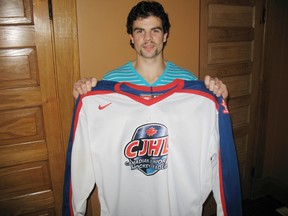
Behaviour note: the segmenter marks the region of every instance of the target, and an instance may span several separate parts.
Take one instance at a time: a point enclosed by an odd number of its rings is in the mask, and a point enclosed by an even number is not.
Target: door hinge
[[[53,20],[53,13],[52,0],[48,0],[48,4],[49,14],[49,19],[52,20]]]

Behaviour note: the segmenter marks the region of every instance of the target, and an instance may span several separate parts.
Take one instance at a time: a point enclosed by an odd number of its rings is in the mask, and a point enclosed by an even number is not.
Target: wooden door
[[[263,26],[262,16],[265,0],[205,0],[201,2],[200,44],[200,77],[203,78],[207,73],[213,77],[219,77],[228,86],[229,94],[228,104],[232,120],[235,141],[239,164],[243,199],[248,198],[251,191],[251,183],[253,168],[253,150],[256,146],[258,113],[259,106],[258,104],[261,69],[262,44],[264,24]]]
[[[288,204],[288,170],[287,166],[288,162],[288,144],[287,140],[288,104],[286,101],[288,89],[287,81],[288,79],[288,24],[288,0],[267,0],[267,14],[265,32],[265,54],[263,62],[263,84],[261,90],[261,113],[259,139],[259,145],[257,149],[257,158],[255,178],[253,182],[253,195],[258,196],[267,193],[287,204]]]
[[[61,215],[62,184],[64,169],[64,151],[61,133],[61,125],[57,99],[55,75],[51,23],[49,19],[48,0],[0,0],[0,127],[0,209],[1,215]]]

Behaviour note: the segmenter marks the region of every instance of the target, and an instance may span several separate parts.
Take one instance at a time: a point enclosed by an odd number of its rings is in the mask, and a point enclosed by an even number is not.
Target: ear
[[[168,33],[165,33],[163,37],[163,43],[167,42],[168,37]]]
[[[132,35],[133,34],[129,34],[130,40],[133,45],[134,43],[134,39]]]

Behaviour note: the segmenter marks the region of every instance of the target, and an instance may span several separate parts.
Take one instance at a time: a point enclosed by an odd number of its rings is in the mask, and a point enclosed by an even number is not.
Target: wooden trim
[[[67,149],[70,132],[71,121],[73,113],[74,104],[74,100],[72,93],[73,84],[79,79],[79,65],[78,46],[77,25],[76,4],[76,0],[52,0],[53,16],[53,20],[51,21],[53,48],[55,71],[55,76],[57,100],[57,104],[59,111],[59,123],[61,127],[60,133],[62,138],[61,147],[62,145],[62,159],[58,161],[63,162],[63,167],[59,166],[57,171],[61,177],[57,179],[58,185],[57,191],[55,191],[55,207],[56,215],[62,215],[62,197],[63,187],[66,150]]]
[[[79,67],[78,42],[77,25],[76,0],[53,0],[53,16],[54,46],[55,60],[56,76],[58,87],[59,106],[61,114],[62,133],[64,140],[64,146],[67,147],[70,132],[70,128],[73,111],[74,103],[74,99],[72,95],[73,84],[80,78]]]
[[[53,45],[53,39],[51,36],[52,29],[50,23],[48,13],[43,13],[43,11],[48,11],[48,1],[34,0],[33,3],[34,7],[35,27],[35,41],[37,48],[37,53],[39,57],[38,62],[39,71],[41,71],[40,79],[40,83],[42,99],[42,104],[44,116],[43,115],[44,121],[46,138],[48,150],[49,169],[50,171],[52,187],[55,203],[55,212],[60,215],[62,202],[62,194],[64,170],[64,158],[63,135],[55,125],[61,125],[60,111],[58,105],[59,103],[57,91],[57,84],[55,87],[55,82],[57,78],[55,72]],[[50,119],[53,115],[53,121]]]

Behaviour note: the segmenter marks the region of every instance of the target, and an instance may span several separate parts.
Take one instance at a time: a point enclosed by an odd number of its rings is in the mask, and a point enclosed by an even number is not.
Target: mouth
[[[156,44],[145,44],[141,47],[144,47],[142,48],[146,50],[150,50],[154,49],[155,45]]]

